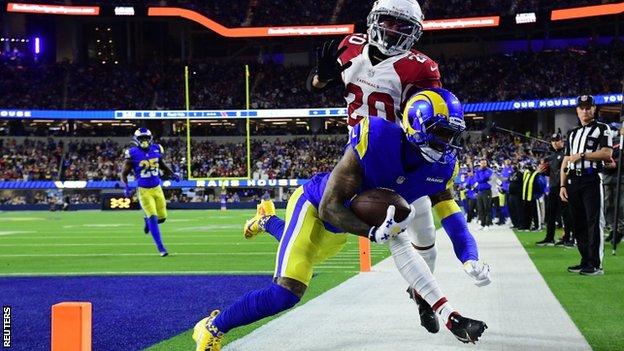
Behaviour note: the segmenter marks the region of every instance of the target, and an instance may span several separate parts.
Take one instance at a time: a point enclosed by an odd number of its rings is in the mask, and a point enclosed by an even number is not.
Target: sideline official
[[[570,132],[563,162],[568,167],[562,168],[560,175],[561,182],[560,195],[561,199],[568,202],[573,224],[573,230],[581,257],[580,264],[568,267],[568,271],[585,275],[603,275],[602,261],[604,253],[604,240],[601,219],[603,215],[603,200],[601,180],[599,174],[603,167],[604,162],[609,162],[612,156],[613,148],[612,135],[608,126],[595,120],[596,109],[593,97],[589,95],[582,95],[577,100],[577,114],[581,125]]]
[[[556,222],[561,219],[563,224],[564,232],[564,237],[556,244],[569,246],[573,246],[573,240],[571,237],[571,222],[566,202],[561,201],[559,194],[559,189],[561,185],[560,180],[560,174],[563,160],[565,156],[565,142],[560,134],[556,133],[551,138],[551,144],[553,151],[548,157],[549,169],[549,185],[550,191],[547,196],[546,207],[546,236],[543,240],[536,243],[539,246],[551,246],[555,245],[555,238]]]

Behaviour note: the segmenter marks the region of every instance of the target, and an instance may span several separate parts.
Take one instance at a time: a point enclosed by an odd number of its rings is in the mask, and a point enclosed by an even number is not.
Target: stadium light
[[[535,13],[533,12],[531,13],[518,13],[515,18],[516,24],[520,24],[535,23],[537,22],[537,18]]]
[[[34,46],[35,54],[40,54],[41,50],[41,46],[40,39],[39,37],[35,37],[35,44]]]

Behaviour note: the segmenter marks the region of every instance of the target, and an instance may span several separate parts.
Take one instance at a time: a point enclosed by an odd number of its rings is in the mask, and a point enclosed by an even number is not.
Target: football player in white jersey
[[[367,18],[368,34],[353,34],[345,37],[338,46],[335,41],[326,42],[317,52],[317,65],[307,79],[307,89],[313,92],[323,92],[328,86],[341,82],[344,86],[344,95],[347,105],[349,130],[366,116],[377,116],[401,124],[403,110],[408,100],[419,90],[441,87],[440,72],[437,63],[414,48],[423,31],[424,16],[416,0],[377,0]],[[424,259],[433,273],[437,252],[435,245],[435,227],[433,218],[431,197],[425,196],[412,203],[417,214],[408,231],[414,247]],[[258,214],[246,223],[244,229],[245,237],[251,238],[263,231],[267,231],[279,240],[283,231],[283,220],[276,217],[272,203],[264,200],[258,207]],[[482,286],[490,283],[489,266],[479,261],[475,252],[468,255],[455,246],[455,251],[465,270],[475,281],[475,285]],[[418,304],[421,323],[429,332],[436,333],[439,329],[438,321],[432,309],[412,288],[408,288],[409,295]],[[445,193],[433,199],[437,203],[453,194]]]

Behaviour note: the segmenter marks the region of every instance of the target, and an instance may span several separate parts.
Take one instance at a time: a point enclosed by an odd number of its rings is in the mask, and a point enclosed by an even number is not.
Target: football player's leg
[[[450,305],[423,259],[415,251],[412,246],[410,239],[405,235],[397,235],[390,240],[390,250],[398,270],[407,282],[416,289],[417,293],[428,303],[442,320],[450,331],[462,342],[474,342],[479,338],[488,326],[483,322],[463,317],[455,310]]]
[[[276,256],[276,270],[274,282],[269,287],[249,292],[242,297],[232,305],[223,310],[212,322],[213,329],[218,333],[225,333],[234,328],[248,324],[279,313],[292,307],[298,302],[305,291],[312,273],[313,259],[317,253],[318,249],[315,245],[309,245],[311,237],[318,228],[314,219],[312,208],[300,189],[290,198],[287,210],[287,229],[278,248]]]
[[[416,216],[410,227],[408,227],[407,232],[411,240],[414,247],[422,258],[424,259],[431,272],[434,272],[437,255],[437,249],[435,245],[436,232],[432,210],[432,205],[429,197],[425,196],[418,199],[412,203],[416,212]]]
[[[435,268],[435,263],[437,255],[437,249],[435,245],[435,235],[436,233],[431,206],[431,202],[429,197],[423,197],[412,203],[416,212],[416,217],[408,229],[407,232],[413,246],[426,263],[430,271],[433,272]],[[437,333],[440,329],[437,317],[431,306],[417,293],[415,288],[410,286],[407,290],[409,297],[417,303],[418,307],[420,320],[423,327],[431,333]]]
[[[281,241],[281,238],[284,232],[286,222],[282,219],[274,215],[269,217],[264,225],[266,231],[278,241]]]
[[[139,188],[139,197],[141,205],[144,211],[147,218],[147,222],[149,230],[156,245],[158,250],[162,254],[167,252],[162,243],[158,222],[158,218],[156,206],[156,201],[153,189]]]
[[[161,224],[165,222],[167,218],[167,214],[166,199],[163,191],[161,187],[159,186],[160,187],[156,187],[155,193],[156,211],[157,211],[158,223]]]
[[[256,215],[245,223],[244,230],[244,234],[245,238],[249,239],[253,238],[260,233],[266,231],[279,242],[284,231],[284,220],[276,216],[275,206],[273,201],[269,200],[262,200],[260,204],[257,205],[257,210]]]

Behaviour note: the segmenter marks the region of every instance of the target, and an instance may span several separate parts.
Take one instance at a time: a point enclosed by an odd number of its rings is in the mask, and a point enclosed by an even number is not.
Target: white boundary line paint
[[[435,276],[452,305],[465,315],[486,321],[489,327],[476,346],[462,344],[451,335],[444,326],[438,334],[429,334],[420,325],[417,306],[406,297],[406,284],[398,273],[391,258],[385,260],[373,267],[373,272],[360,274],[259,328],[245,337],[227,345],[223,351],[277,351],[296,350],[300,351],[327,350],[356,351],[472,350],[537,351],[549,351],[554,348],[569,351],[591,350],[588,344],[546,284],[515,235],[508,229],[495,229],[485,232],[476,231],[476,226],[471,226],[480,248],[480,256],[492,265],[492,284],[481,288],[475,287],[454,256],[447,234],[437,233],[438,258]],[[571,274],[570,279],[579,279]]]
[[[22,243],[4,244],[0,244],[0,247],[71,247],[94,246],[119,246],[123,247],[128,246],[154,246],[154,243],[116,243],[113,242],[109,243],[60,243],[38,244],[26,244]],[[224,243],[214,243],[192,242],[183,242],[181,243],[175,243],[174,246],[224,246]],[[275,246],[275,243],[271,242],[262,242],[259,241],[255,242],[242,242],[228,243],[232,246],[248,246],[271,245]]]

